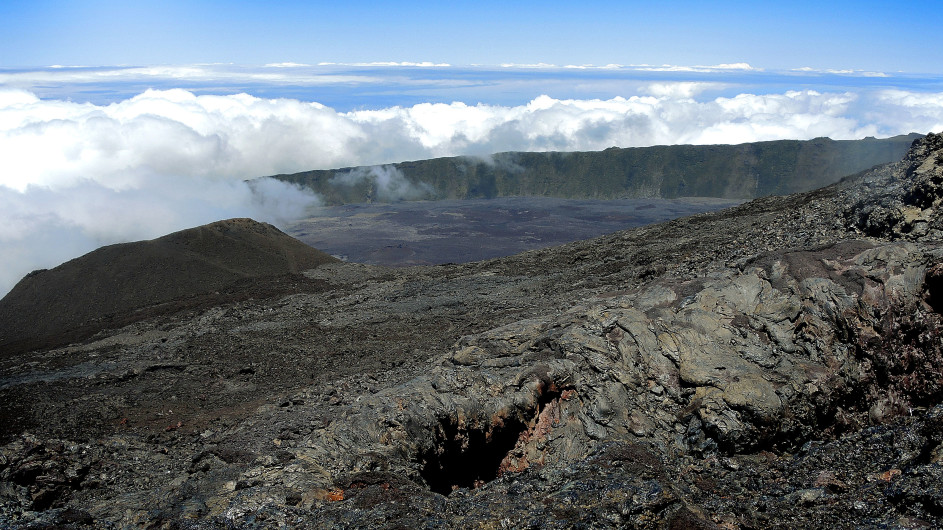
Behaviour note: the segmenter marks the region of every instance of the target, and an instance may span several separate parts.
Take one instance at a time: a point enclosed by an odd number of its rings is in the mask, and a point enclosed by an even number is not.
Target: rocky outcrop
[[[905,157],[891,168],[867,173],[861,180],[861,186],[850,195],[854,203],[845,211],[845,216],[855,226],[867,235],[897,239],[921,239],[930,238],[936,240],[943,238],[943,223],[940,212],[943,199],[943,139],[938,135],[931,135],[924,139],[916,141]]]
[[[660,281],[618,296],[591,300],[553,319],[523,321],[465,338],[430,373],[335,410],[339,420],[298,439],[290,451],[301,464],[291,471],[308,479],[284,482],[285,467],[273,475],[266,465],[249,469],[241,480],[257,486],[227,493],[221,503],[237,511],[248,504],[263,505],[281,496],[302,498],[314,488],[329,498],[337,477],[381,471],[445,495],[456,489],[477,487],[509,473],[565,465],[587,459],[606,440],[626,440],[672,452],[710,458],[762,451],[794,451],[810,440],[823,439],[885,423],[941,402],[941,319],[926,301],[933,276],[927,270],[943,258],[943,248],[849,241],[822,249],[769,254],[739,270],[687,282]],[[899,353],[906,340],[893,325],[903,315],[909,315],[907,337],[923,337],[928,346],[909,344],[914,355],[888,366],[890,350]]]
[[[97,366],[95,387],[61,377],[63,387],[120,396],[122,363],[151,361],[129,376],[140,383],[175,380],[182,396],[189,379],[280,390],[242,414],[206,418],[194,412],[180,420],[164,410],[188,404],[164,398],[156,430],[137,418],[79,440],[34,433],[52,428],[38,423],[5,445],[0,460],[0,521],[82,525],[105,524],[206,528],[312,525],[323,527],[530,527],[751,528],[762,527],[931,527],[943,525],[943,374],[943,244],[935,231],[941,138],[932,134],[916,142],[905,161],[806,195],[764,199],[733,209],[491,262],[399,272],[328,265],[306,274],[331,283],[331,290],[206,311],[200,322],[169,320],[113,336],[122,353]],[[295,363],[279,375],[304,370],[313,380],[280,387],[261,376],[263,364],[245,364],[232,373],[205,372],[226,351],[250,352],[252,360],[277,355],[273,340],[296,352],[278,359]],[[915,208],[927,230],[901,230],[898,222],[867,207]],[[1,392],[33,387],[20,368],[2,367]],[[386,348],[358,358],[354,345]],[[65,352],[53,351],[39,360],[50,365]],[[110,350],[89,345],[85,353],[106,356]],[[484,326],[458,325],[470,313]],[[215,361],[201,364],[205,348]]]

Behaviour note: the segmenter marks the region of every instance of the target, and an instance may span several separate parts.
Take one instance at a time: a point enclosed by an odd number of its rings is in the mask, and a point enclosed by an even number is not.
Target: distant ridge
[[[273,176],[278,179],[310,188],[318,193],[330,204],[339,204],[420,199],[459,199],[528,196],[598,199],[708,197],[731,199],[747,199],[809,191],[835,182],[843,177],[881,164],[898,161],[921,134],[914,133],[885,139],[835,140],[820,138],[805,141],[789,140],[759,142],[734,145],[680,145],[631,148],[611,148],[597,152],[505,152],[486,157],[448,157],[386,165],[378,174],[370,176],[370,167],[319,170]]]
[[[271,225],[244,218],[221,221],[173,233],[153,240],[109,245],[48,270],[34,271],[22,279],[0,302],[0,355],[31,348],[56,345],[84,338],[105,327],[126,324],[149,314],[144,310],[173,301],[185,299],[198,305],[201,296],[222,297],[257,295],[275,287],[272,281],[337,260],[285,234]],[[236,289],[240,282],[250,282]]]

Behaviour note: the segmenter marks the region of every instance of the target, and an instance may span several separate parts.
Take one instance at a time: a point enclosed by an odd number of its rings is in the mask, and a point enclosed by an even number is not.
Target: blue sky
[[[316,210],[319,197],[272,179],[246,180],[273,174],[327,168],[374,166],[363,175],[389,175],[383,164],[443,156],[487,156],[500,151],[570,151],[667,144],[710,144],[822,137],[848,139],[943,131],[943,46],[939,42],[943,2],[651,2],[401,2],[43,1],[0,0],[0,295],[31,270],[52,266],[106,244],[144,239],[229,217],[249,217],[282,225]]]
[[[38,1],[6,0],[0,4],[0,67],[33,67],[53,65],[144,65],[219,62],[240,64],[397,61],[445,62],[456,65],[516,63],[590,64],[710,64],[744,62],[768,69],[816,68],[940,73],[943,63],[943,47],[934,42],[943,26],[943,4],[937,1],[798,1],[777,3],[745,1],[604,2],[508,1],[444,2],[346,2],[146,1]]]

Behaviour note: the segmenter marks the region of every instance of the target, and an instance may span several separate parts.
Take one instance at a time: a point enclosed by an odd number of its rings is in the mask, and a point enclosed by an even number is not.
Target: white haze
[[[425,183],[412,184],[401,171],[392,165],[353,168],[349,171],[335,174],[328,182],[333,186],[354,186],[366,182],[374,186],[377,192],[377,198],[385,201],[414,200],[431,197],[434,192],[431,186]]]
[[[338,182],[374,178],[380,194],[408,199],[428,191],[414,188],[387,163],[455,155],[485,156],[500,151],[586,150],[661,144],[703,144],[820,137],[846,139],[943,130],[943,94],[888,90],[852,92],[792,91],[772,94],[696,99],[709,84],[657,84],[630,98],[558,100],[544,95],[518,106],[454,103],[339,112],[320,104],[290,99],[263,99],[249,95],[199,96],[183,90],[150,90],[132,98],[105,105],[40,99],[27,90],[0,90],[0,293],[5,293],[29,270],[51,267],[104,244],[143,239],[228,217],[249,216],[278,224],[302,216],[319,202],[314,195],[270,178],[248,184],[244,180],[265,175],[336,167],[375,166],[338,177]]]

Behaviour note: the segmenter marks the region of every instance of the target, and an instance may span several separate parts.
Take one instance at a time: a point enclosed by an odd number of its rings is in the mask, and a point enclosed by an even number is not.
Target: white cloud
[[[709,68],[721,70],[737,70],[754,71],[759,69],[752,66],[748,63],[741,62],[739,63],[726,63],[705,67]]]
[[[366,181],[375,187],[378,199],[387,201],[412,200],[427,198],[434,198],[434,191],[427,183],[419,183],[415,184],[409,181],[401,171],[392,165],[353,168],[347,172],[336,174],[331,178],[330,183],[339,186],[354,186]]]
[[[890,114],[897,116],[902,122],[912,124],[916,131],[922,132],[929,131],[940,132],[943,128],[943,93],[918,93],[893,89],[878,91],[872,107],[868,110],[867,119],[880,119],[884,116]]]
[[[512,69],[537,69],[560,68],[557,65],[548,63],[503,63],[498,66],[503,68]]]
[[[603,65],[585,64],[569,64],[561,66],[551,63],[501,63],[499,67],[510,69],[554,69],[605,70],[633,70],[649,72],[673,72],[706,73],[756,72],[762,72],[763,68],[757,68],[745,62],[737,63],[724,63],[713,65],[672,65],[668,64],[658,65],[641,64],[629,65],[624,65],[612,63]]]
[[[598,150],[603,148],[686,143],[726,143],[825,136],[841,139],[943,130],[943,94],[894,90],[830,93],[809,90],[697,100],[712,85],[707,83],[649,84],[646,95],[605,99],[558,99],[543,95],[518,106],[425,103],[407,107],[339,112],[323,105],[288,99],[263,99],[243,94],[227,96],[198,96],[183,90],[147,91],[135,97],[105,105],[41,99],[24,90],[0,90],[0,254],[4,259],[0,293],[32,269],[50,266],[103,244],[150,237],[226,217],[249,216],[273,222],[299,215],[317,199],[273,180],[247,185],[243,179],[320,168],[378,166],[359,178],[373,178],[389,197],[408,196],[412,191],[381,164],[441,156],[486,155],[499,151]]]
[[[290,68],[307,67],[312,66],[307,64],[302,63],[288,62],[281,62],[279,63],[273,63],[265,64],[264,67],[275,68]]]
[[[657,72],[678,72],[701,73],[734,72],[761,72],[762,68],[756,68],[747,63],[726,63],[714,65],[696,65],[692,66],[680,65],[672,65],[666,64],[658,66],[650,65],[632,65],[631,68],[642,71]]]
[[[727,87],[725,83],[707,82],[667,82],[663,83],[652,83],[643,88],[644,92],[653,96],[666,98],[692,98],[708,90],[720,90]]]
[[[884,78],[891,77],[886,73],[882,72],[848,69],[818,69],[806,66],[804,67],[795,68],[790,71],[799,72],[821,74],[852,76],[865,77],[879,77]]]
[[[99,84],[129,82],[142,83],[178,83],[182,81],[206,83],[247,83],[290,84],[306,86],[327,86],[341,84],[374,84],[384,81],[379,77],[354,74],[340,74],[308,68],[301,64],[289,63],[273,63],[259,69],[246,69],[225,65],[202,65],[94,68],[80,67],[53,67],[49,69],[18,71],[0,71],[0,86],[25,89],[31,89],[68,84]]]
[[[0,294],[4,294],[27,273],[38,268],[49,268],[106,244],[154,238],[178,230],[227,218],[246,217],[281,225],[302,216],[320,201],[314,194],[275,179],[262,179],[249,183],[239,180],[217,180],[165,175],[152,175],[152,179],[140,181],[139,186],[117,189],[93,180],[76,180],[59,187],[30,186],[21,192],[0,185],[0,250],[4,263],[0,270]]]
[[[449,63],[437,63],[425,61],[421,62],[391,62],[382,61],[378,62],[364,62],[350,63],[328,62],[322,62],[318,63],[318,66],[343,66],[366,67],[411,67],[434,68],[443,68],[453,66]]]

